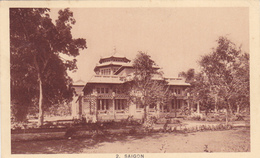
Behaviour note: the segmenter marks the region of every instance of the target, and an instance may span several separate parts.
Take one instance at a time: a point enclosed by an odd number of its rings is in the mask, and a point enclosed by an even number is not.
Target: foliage
[[[216,110],[224,108],[231,112],[237,111],[238,112],[242,109],[249,108],[249,54],[243,53],[240,47],[239,48],[233,43],[225,37],[220,37],[217,41],[218,45],[217,48],[214,48],[211,53],[203,56],[199,62],[202,72],[195,73],[194,69],[190,69],[186,72],[181,72],[179,75],[186,78],[186,82],[190,83],[191,85],[187,90],[188,93],[190,93],[190,100],[193,104],[200,103],[201,107],[206,110],[206,114],[210,110]]]
[[[136,104],[139,105],[144,108],[144,122],[148,119],[147,108],[152,105],[163,104],[166,102],[167,98],[167,91],[168,91],[165,80],[163,80],[162,75],[163,74],[158,71],[158,68],[155,63],[148,54],[143,52],[139,52],[136,57],[133,63],[134,71],[133,77],[128,81],[130,82],[126,82],[125,86],[128,90],[125,91],[129,93],[128,95],[130,96],[130,100]]]
[[[71,105],[66,103],[62,104],[56,104],[52,106],[47,109],[46,108],[46,113],[47,113],[51,116],[70,116],[71,114]]]
[[[152,130],[155,123],[156,123],[157,119],[155,116],[149,116],[145,122],[144,122],[143,126],[146,131],[151,131]]]
[[[180,72],[179,75],[180,77],[184,77],[186,80],[186,82],[191,84],[191,86],[187,88],[186,89],[186,93],[189,93],[189,103],[194,106],[199,103],[200,105],[200,109],[205,109],[206,112],[211,109],[213,109],[213,105],[214,101],[212,100],[210,87],[206,77],[203,73],[199,72],[197,73],[196,74],[194,69],[190,69],[186,72]],[[190,108],[189,110],[191,110]]]
[[[71,33],[72,25],[76,24],[72,13],[69,9],[60,10],[58,18],[54,24],[48,13],[51,10],[47,8],[10,8],[10,29],[11,73],[11,101],[13,108],[17,111],[15,114],[17,120],[24,120],[30,107],[38,105],[39,107],[39,125],[43,125],[43,113],[49,105],[60,104],[65,102],[69,102],[72,98],[71,78],[67,74],[67,70],[72,70],[76,69],[76,59],[63,59],[60,54],[62,54],[73,57],[79,56],[79,49],[87,48],[85,39],[73,39]]]
[[[178,76],[181,77],[185,78],[186,82],[189,83],[193,82],[195,77],[195,69],[191,68],[186,72],[182,71],[184,72],[180,72]]]
[[[12,122],[11,125],[11,130],[19,130],[24,129],[22,130],[26,129],[27,126],[26,125],[24,122]]]
[[[199,120],[204,121],[205,120],[205,116],[202,115],[204,114],[198,113],[193,113],[187,117],[187,119],[192,120]]]
[[[228,110],[232,112],[238,105],[242,107],[249,107],[249,54],[242,52],[241,48],[237,48],[235,44],[225,37],[220,37],[217,42],[218,42],[218,47],[211,53],[202,57],[202,58],[199,62],[202,68],[202,72],[206,77],[207,83],[209,84],[210,92],[215,95],[218,101]]]

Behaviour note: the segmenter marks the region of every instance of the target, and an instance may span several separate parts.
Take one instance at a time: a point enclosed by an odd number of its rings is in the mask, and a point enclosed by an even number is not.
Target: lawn
[[[215,152],[250,152],[250,127],[238,127],[231,130],[217,131],[209,131],[189,133],[153,133],[130,135],[120,134],[104,135],[92,137],[88,136],[77,136],[71,139],[66,139],[62,137],[63,133],[57,132],[45,139],[41,139],[17,141],[11,141],[11,148],[12,154],[37,154],[80,153],[163,153],[173,153],[196,152],[204,152],[206,145],[208,151]],[[20,134],[19,137],[24,136],[28,136],[28,134]],[[12,135],[13,137],[18,135]]]

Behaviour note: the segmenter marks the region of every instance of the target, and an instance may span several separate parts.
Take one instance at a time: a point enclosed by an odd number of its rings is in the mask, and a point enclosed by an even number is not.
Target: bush
[[[157,118],[154,116],[149,116],[145,122],[144,122],[143,126],[146,132],[147,131],[152,131],[153,129],[154,123],[157,122]]]
[[[11,125],[11,130],[18,130],[23,129],[27,129],[28,126],[27,125],[25,122],[12,122]]]
[[[197,113],[193,113],[187,117],[187,119],[192,120],[197,120],[204,121],[205,120],[205,116],[204,118],[203,114]]]
[[[171,119],[169,122],[169,123],[174,124],[180,124],[182,122],[179,120],[175,119]]]
[[[136,134],[137,132],[136,128],[134,127],[129,130],[129,134]]]
[[[205,131],[214,131],[225,130],[229,130],[233,128],[233,125],[231,124],[220,124],[216,125],[201,125],[193,127],[186,128],[185,126],[184,131],[188,132],[192,132]]]
[[[168,119],[164,118],[159,118],[156,122],[156,123],[161,124],[165,124],[166,123]]]
[[[209,115],[206,117],[206,121],[212,122],[219,121],[225,121],[226,119],[226,114],[224,113],[215,113],[211,115]],[[228,121],[236,121],[238,117],[237,115],[229,114],[228,119]]]

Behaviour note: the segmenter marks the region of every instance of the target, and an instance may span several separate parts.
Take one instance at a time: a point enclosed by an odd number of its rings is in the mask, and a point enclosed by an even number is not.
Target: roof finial
[[[116,46],[114,46],[113,53],[114,56],[117,52]]]

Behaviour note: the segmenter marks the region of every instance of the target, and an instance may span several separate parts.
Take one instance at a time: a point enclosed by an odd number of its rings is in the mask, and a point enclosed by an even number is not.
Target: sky
[[[76,58],[78,69],[75,73],[69,72],[69,75],[73,78],[74,82],[80,79],[86,82],[95,74],[93,70],[99,60],[102,56],[112,55],[116,48],[116,52],[125,56],[131,60],[133,60],[139,51],[147,52],[156,63],[162,68],[165,77],[177,77],[179,72],[186,71],[190,68],[194,68],[198,72],[199,68],[198,62],[202,56],[211,52],[213,48],[217,46],[216,41],[219,36],[226,36],[238,46],[242,45],[242,50],[249,53],[249,12],[248,8],[231,8],[227,7],[223,8],[186,8],[180,7],[178,8],[69,8],[74,14],[76,22],[72,29],[72,34],[74,38],[85,38],[87,42],[87,49],[80,51],[80,55]],[[52,9],[50,14],[54,21],[57,17],[57,13],[59,9]]]

